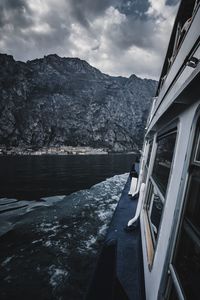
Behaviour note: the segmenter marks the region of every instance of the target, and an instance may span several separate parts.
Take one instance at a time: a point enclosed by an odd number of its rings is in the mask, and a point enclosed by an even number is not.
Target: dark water
[[[87,189],[64,196],[63,200],[51,203],[47,200],[36,204],[40,205],[30,208],[34,201],[29,201],[27,207],[0,214],[0,228],[8,226],[9,230],[0,237],[0,300],[7,300],[83,300],[92,278],[97,259],[103,245],[105,236],[114,211],[128,178],[128,174],[116,175]]]
[[[117,174],[121,174],[130,171],[132,165],[135,159],[134,154],[112,154],[110,155],[98,155],[76,156],[59,156],[55,155],[41,156],[0,156],[0,197],[14,197],[20,199],[37,199],[44,196],[61,195],[66,195],[79,190],[89,188],[93,185]]]
[[[97,260],[104,242],[105,236],[114,211],[128,178],[128,174],[116,175],[118,173],[124,173],[129,170],[133,160],[133,156],[116,155],[112,156],[79,156],[13,157],[0,157],[1,169],[1,195],[24,196],[24,198],[39,197],[43,195],[72,193],[62,197],[54,196],[41,201],[17,201],[9,206],[2,202],[9,199],[0,199],[0,208],[4,209],[13,205],[18,206],[12,209],[0,212],[0,300],[11,300],[15,299],[26,300],[83,300],[92,278]],[[70,193],[74,190],[78,192]],[[20,205],[24,202],[24,207]],[[89,185],[93,186],[87,189]],[[109,179],[104,180],[107,176]]]

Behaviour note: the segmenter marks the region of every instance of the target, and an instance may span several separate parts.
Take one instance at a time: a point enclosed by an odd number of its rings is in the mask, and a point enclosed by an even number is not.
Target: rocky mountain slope
[[[137,150],[141,145],[146,120],[150,106],[156,87],[156,81],[138,78],[134,74],[128,78],[120,77],[114,77],[104,74],[84,61],[77,58],[62,58],[56,55],[48,55],[41,59],[32,60],[26,63],[15,61],[12,56],[0,53],[0,145],[36,148],[61,145],[103,147],[107,148],[113,151],[120,151]]]

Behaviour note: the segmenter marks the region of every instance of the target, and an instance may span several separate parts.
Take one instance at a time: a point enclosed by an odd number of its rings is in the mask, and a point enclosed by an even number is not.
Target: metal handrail
[[[140,189],[139,198],[136,211],[135,214],[135,216],[130,220],[129,220],[127,225],[128,227],[134,224],[138,219],[140,215],[141,210],[144,196],[145,187],[145,183],[142,183]]]

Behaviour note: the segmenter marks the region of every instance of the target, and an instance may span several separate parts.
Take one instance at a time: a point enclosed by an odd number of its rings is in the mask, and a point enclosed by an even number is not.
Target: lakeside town
[[[0,155],[87,155],[108,154],[109,150],[108,149],[87,147],[79,146],[76,147],[72,146],[43,147],[38,149],[29,148],[15,147],[10,147],[0,146]]]

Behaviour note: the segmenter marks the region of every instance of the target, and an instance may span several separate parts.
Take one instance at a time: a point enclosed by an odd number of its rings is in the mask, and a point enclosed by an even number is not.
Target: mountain
[[[121,151],[138,150],[142,142],[146,120],[152,99],[155,93],[157,82],[149,79],[142,79],[132,74],[129,78],[121,77],[115,77],[104,74],[84,61],[77,58],[62,58],[54,54],[30,61],[24,62],[15,61],[12,56],[0,53],[0,145],[38,148],[45,146],[58,146],[62,145],[81,146],[104,147],[114,151]]]

